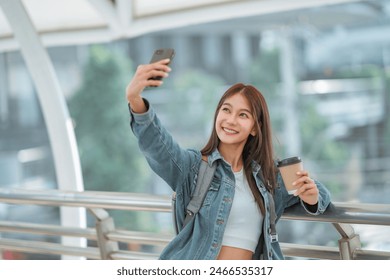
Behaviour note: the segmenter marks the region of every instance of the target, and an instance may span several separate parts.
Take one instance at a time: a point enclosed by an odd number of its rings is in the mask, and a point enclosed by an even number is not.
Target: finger
[[[169,58],[165,58],[167,59],[164,59],[157,61],[151,64],[165,64],[165,65],[169,63],[170,63],[170,59]]]
[[[165,69],[165,71],[171,71],[171,68],[167,65],[170,63],[170,59],[165,59],[149,64],[152,65],[154,67],[158,67],[160,69]]]
[[[313,183],[306,183],[297,189],[297,191],[293,194],[296,196],[303,195],[303,194],[307,195],[314,194],[317,192],[317,188],[315,184]]]
[[[144,83],[150,80],[153,80],[153,78],[158,77],[164,78],[168,76],[169,75],[165,72],[156,70],[152,70],[150,71],[141,71],[141,72],[136,74],[133,80],[136,82],[134,83],[146,84]]]
[[[155,69],[163,71],[168,73],[172,71],[172,69],[168,66],[164,64],[157,64],[155,67]]]
[[[163,83],[163,81],[161,80],[157,80],[149,79],[151,80],[147,80],[145,84],[145,87],[158,87],[162,85]]]
[[[151,86],[158,86],[162,84],[162,80],[160,79],[152,79],[157,76],[146,74],[143,75],[137,79],[137,81],[135,85],[143,88]]]
[[[161,71],[165,73],[167,73],[171,72],[172,69],[169,67],[165,65],[159,64],[156,65],[152,64],[148,67],[147,71],[152,71],[156,70]]]
[[[146,73],[146,79],[148,79],[156,77],[160,77],[165,78],[169,76],[169,74],[163,71],[155,70],[153,70]]]
[[[312,183],[302,182],[302,185],[298,187],[297,191],[295,192],[298,194],[300,194],[314,187],[315,185]]]
[[[306,170],[300,170],[302,171],[298,171],[296,174],[299,176],[308,176],[309,178],[309,172]]]
[[[166,65],[157,63],[152,63],[154,64],[140,65],[138,66],[136,70],[135,76],[137,76],[141,77],[145,75],[148,75],[149,72],[154,71],[160,71],[164,73],[167,73],[171,71],[171,68]]]
[[[295,196],[299,196],[304,192],[302,191],[306,190],[304,186],[302,186],[298,188],[293,195]]]
[[[301,184],[307,182],[314,182],[314,180],[310,178],[309,172],[306,170],[301,170],[296,173],[297,177],[298,175],[299,177],[300,178],[295,181],[295,185],[294,184],[293,182],[294,187],[295,186]]]
[[[309,183],[314,183],[314,179],[313,181],[310,177],[304,176],[301,177],[295,181],[293,182],[293,186],[298,186]]]

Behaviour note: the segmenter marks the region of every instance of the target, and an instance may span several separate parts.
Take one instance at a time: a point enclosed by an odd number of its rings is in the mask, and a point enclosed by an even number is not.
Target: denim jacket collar
[[[217,150],[219,149],[215,149],[208,157],[208,162],[209,166],[212,166],[213,165],[215,161],[219,160],[223,160],[223,158],[219,151]]]
[[[224,160],[222,156],[218,150],[219,149],[215,149],[208,158],[208,162],[209,166],[213,165],[216,160]],[[255,177],[261,169],[261,167],[256,161],[252,161],[252,170]]]

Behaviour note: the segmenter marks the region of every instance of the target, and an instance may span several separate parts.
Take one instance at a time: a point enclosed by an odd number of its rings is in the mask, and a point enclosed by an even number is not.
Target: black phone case
[[[150,61],[150,63],[153,63],[159,61],[163,59],[169,58],[171,62],[175,54],[175,53],[174,49],[170,48],[165,48],[167,49],[159,49],[155,50],[152,57]],[[157,80],[161,80],[162,78],[161,76],[157,76],[150,79]],[[169,65],[170,63],[166,64]]]

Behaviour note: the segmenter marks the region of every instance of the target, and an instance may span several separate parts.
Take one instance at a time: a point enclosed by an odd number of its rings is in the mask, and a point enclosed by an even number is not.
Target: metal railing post
[[[107,234],[115,230],[115,226],[113,218],[109,216],[108,212],[103,209],[97,208],[92,208],[94,209],[89,209],[91,213],[95,216],[96,220],[96,228],[97,240],[100,253],[102,259],[112,259],[111,254],[118,251],[119,247],[118,242],[109,240],[107,237]]]
[[[333,225],[340,234],[342,238],[338,240],[340,256],[340,259],[345,260],[353,260],[355,257],[355,250],[361,248],[361,244],[359,235],[356,234],[352,226],[348,224],[333,223]]]

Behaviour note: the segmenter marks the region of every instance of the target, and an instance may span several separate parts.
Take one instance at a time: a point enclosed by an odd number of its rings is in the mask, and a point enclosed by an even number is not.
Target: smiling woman
[[[140,96],[146,87],[159,87],[163,80],[150,80],[156,75],[166,78],[171,70],[168,66],[169,60],[165,59],[151,64],[140,65],[126,89],[126,95],[129,105],[131,117],[131,128],[138,139],[138,143],[151,168],[176,192],[176,209],[177,225],[181,230],[162,252],[160,259],[284,259],[274,231],[274,223],[282,214],[285,208],[300,203],[308,213],[316,215],[324,212],[330,201],[329,192],[318,182],[306,184],[309,179],[307,170],[301,171],[296,182],[299,195],[289,195],[274,162],[271,132],[271,124],[266,102],[263,95],[255,87],[238,83],[229,88],[221,98],[215,112],[213,129],[208,142],[202,150],[182,149],[163,126],[147,100]],[[185,209],[194,193],[202,159],[210,166],[215,165],[216,169],[205,197],[205,202],[192,220],[184,226]]]

